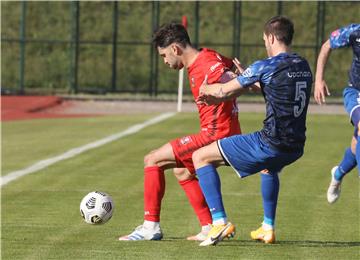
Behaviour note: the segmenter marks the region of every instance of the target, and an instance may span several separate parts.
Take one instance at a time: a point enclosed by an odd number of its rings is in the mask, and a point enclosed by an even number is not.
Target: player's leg
[[[145,221],[158,222],[160,221],[161,202],[165,192],[165,181],[164,170],[176,167],[175,157],[174,156],[171,145],[168,143],[158,149],[151,152],[144,157],[144,165],[145,163],[144,172],[144,217]]]
[[[201,226],[201,230],[198,234],[187,238],[189,240],[193,240],[202,241],[206,238],[209,231],[212,220],[210,212],[199,184],[199,182],[195,175],[195,170],[192,158],[193,152],[199,148],[212,142],[211,138],[205,134],[201,133],[187,136],[173,140],[169,143],[172,145],[174,154],[177,162],[177,166],[186,168],[186,170],[176,169],[174,171],[180,185],[184,191],[199,220]]]
[[[337,173],[340,180],[343,176],[354,168],[353,166],[354,164],[349,162],[353,161],[352,154],[354,154],[357,162],[359,175],[360,173],[360,116],[360,91],[354,88],[349,87],[344,89],[343,93],[344,101],[344,106],[350,117],[351,122],[355,128],[354,135],[352,140],[351,147],[352,155],[350,151],[345,153],[344,159],[347,159],[349,165],[344,165],[344,169],[342,169],[343,174],[340,172]]]
[[[230,222],[227,222],[227,218],[223,204],[221,192],[221,182],[215,166],[226,165],[222,157],[216,142],[213,143],[202,148],[201,148],[193,153],[193,162],[195,166],[200,185],[205,197],[211,213],[213,221],[213,227],[209,233],[208,238],[199,245],[204,246],[211,245],[217,243],[226,237],[230,237],[234,236],[235,228]]]
[[[356,112],[356,116],[357,124],[356,123],[357,128],[356,129],[357,133],[356,140],[354,140],[355,151],[355,155],[358,168],[358,175],[360,178],[360,108],[355,111]]]
[[[358,144],[357,140],[354,136],[352,139],[351,149],[350,147],[346,149],[342,160],[339,165],[332,168],[331,173],[331,179],[327,192],[327,199],[330,204],[334,203],[339,199],[341,192],[341,184],[344,177],[348,173],[357,166],[357,162],[354,151],[356,150],[357,142]]]
[[[280,184],[278,175],[283,168],[299,159],[303,154],[303,150],[289,151],[280,151],[269,146],[260,146],[257,153],[262,163],[258,163],[266,170],[261,170],[261,191],[263,203],[263,207],[264,215],[262,224],[260,228],[250,233],[251,238],[257,240],[267,243],[267,244],[275,242],[275,225],[276,213]]]
[[[162,239],[162,232],[160,226],[160,216],[161,204],[165,191],[165,181],[164,170],[167,169],[176,167],[176,162],[171,145],[168,143],[158,149],[151,152],[145,156],[144,161],[145,166],[144,169],[144,223],[127,236],[120,237],[119,240],[127,241],[132,240],[158,240]]]
[[[221,165],[223,159],[221,155],[216,142],[213,143],[202,148],[201,148],[193,153],[193,162],[195,166],[197,175],[199,179],[200,186],[204,194],[212,215],[213,224],[224,224],[227,222],[226,215],[222,200],[221,191],[221,184],[219,176],[215,166]]]
[[[193,160],[200,183],[202,189],[213,216],[213,223],[216,223],[218,219],[220,225],[227,222],[225,210],[222,201],[221,190],[219,176],[215,168],[215,167],[223,165],[230,165],[240,177],[245,177],[258,172],[265,168],[262,164],[263,158],[258,159],[259,155],[263,157],[267,156],[267,152],[263,155],[259,154],[261,145],[260,143],[260,134],[257,132],[247,135],[236,135],[226,138],[218,140],[217,142],[196,151],[193,155]],[[234,226],[230,223],[232,229],[225,227],[225,233],[218,232],[220,239],[212,237],[212,231],[209,235],[209,239],[205,240],[203,245],[208,245],[210,241],[220,242],[223,237],[223,234],[229,234],[228,231],[235,231]]]
[[[206,202],[203,194],[200,187],[198,180],[194,174],[190,173],[188,169],[184,168],[174,168],[174,174],[177,179],[179,184],[184,191],[201,225],[201,230],[198,234],[191,236],[187,237],[187,240],[201,241],[205,240],[211,228],[212,219]]]
[[[263,222],[261,227],[255,231],[252,231],[250,235],[252,239],[258,240],[262,241],[266,243],[275,243],[275,220],[277,204],[279,191],[279,181],[278,172],[275,171],[271,172],[265,171],[261,171],[261,190],[263,203],[264,217]]]
[[[342,160],[339,164],[339,165],[334,167],[334,179],[341,182],[345,175],[355,168],[357,164],[357,161],[355,155],[357,147],[357,142],[358,144],[357,138],[353,135],[351,142],[351,146],[346,149]]]
[[[333,203],[337,201],[340,196],[341,190],[341,184],[344,177],[349,172],[358,165],[360,164],[356,163],[360,160],[360,145],[358,141],[359,137],[360,115],[360,105],[358,101],[359,94],[358,91],[352,88],[346,88],[344,91],[344,105],[346,109],[350,116],[352,124],[355,126],[354,136],[352,137],[351,146],[345,150],[343,158],[341,162],[336,166],[332,168],[331,173],[331,180],[327,192],[327,199],[329,203]]]

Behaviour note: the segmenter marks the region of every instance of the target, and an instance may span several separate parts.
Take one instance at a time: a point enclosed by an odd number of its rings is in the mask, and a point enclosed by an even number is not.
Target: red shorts
[[[195,170],[192,159],[192,155],[194,151],[215,141],[214,138],[204,133],[197,134],[191,135],[172,140],[172,141],[168,142],[171,144],[175,157],[176,163],[178,168],[187,168],[193,175],[195,172]]]

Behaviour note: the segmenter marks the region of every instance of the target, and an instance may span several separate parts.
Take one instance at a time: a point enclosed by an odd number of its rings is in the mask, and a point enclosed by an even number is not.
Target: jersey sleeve
[[[252,64],[240,75],[237,78],[242,87],[247,87],[257,82],[261,81],[262,76],[268,72],[269,68],[269,67],[265,59],[260,61],[257,61]]]
[[[330,45],[331,49],[346,47],[350,45],[350,40],[349,42],[350,36],[354,31],[359,29],[360,28],[360,24],[350,24],[349,26],[343,27],[332,32],[329,39],[330,39]]]
[[[208,71],[207,70],[208,80],[208,84],[218,83],[223,73],[231,69],[232,61],[229,59],[218,54],[219,55],[218,60],[212,60],[214,61],[210,63],[210,67]]]

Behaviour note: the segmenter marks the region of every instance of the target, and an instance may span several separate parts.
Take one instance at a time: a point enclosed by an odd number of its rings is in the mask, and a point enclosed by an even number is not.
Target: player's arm
[[[204,80],[200,88],[199,96],[196,101],[199,104],[204,104],[209,105],[218,104],[227,100],[238,96],[248,91],[246,88],[242,87],[237,78],[233,78],[233,79],[225,83],[217,83],[209,85],[207,84],[207,80],[208,76],[206,75]]]
[[[331,52],[330,40],[329,39],[322,45],[317,61],[317,63],[315,81],[315,86],[314,95],[315,101],[319,104],[325,103],[325,98],[326,96],[330,95],[330,93],[327,85],[325,81],[324,76],[325,67],[326,65]]]
[[[245,69],[242,65],[240,61],[235,57],[233,60],[233,64],[234,64],[236,68],[235,72],[237,75],[241,75],[245,70]],[[247,88],[249,89],[247,90],[255,92],[259,92],[261,91],[261,87],[259,82],[257,82]]]
[[[247,88],[251,86],[256,82],[260,82],[261,78],[267,74],[271,66],[268,67],[267,60],[262,60],[254,63],[247,68],[242,74],[231,80],[223,84],[219,83],[208,85],[207,81],[208,77],[206,74],[205,79],[200,87],[198,99],[196,100],[198,104],[204,104],[208,105],[217,104],[229,99],[239,96],[247,92],[248,90]]]
[[[220,83],[225,83],[237,77],[237,73],[236,75],[233,71],[230,70],[228,70],[224,72],[221,76],[219,80]]]

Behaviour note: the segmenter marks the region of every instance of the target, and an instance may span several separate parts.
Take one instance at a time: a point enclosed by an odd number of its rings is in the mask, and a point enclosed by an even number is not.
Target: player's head
[[[190,39],[186,30],[184,26],[178,23],[169,23],[163,25],[158,29],[154,32],[153,39],[153,43],[155,47],[158,51],[160,56],[163,57],[164,63],[168,65],[171,68],[176,69],[180,69],[184,66],[182,62],[180,57],[182,54],[184,49],[189,45],[191,45]]]
[[[269,56],[272,56],[274,45],[284,45],[288,48],[291,44],[294,32],[294,26],[292,21],[288,18],[284,16],[275,16],[268,20],[265,24],[263,37],[265,44],[266,49]]]

